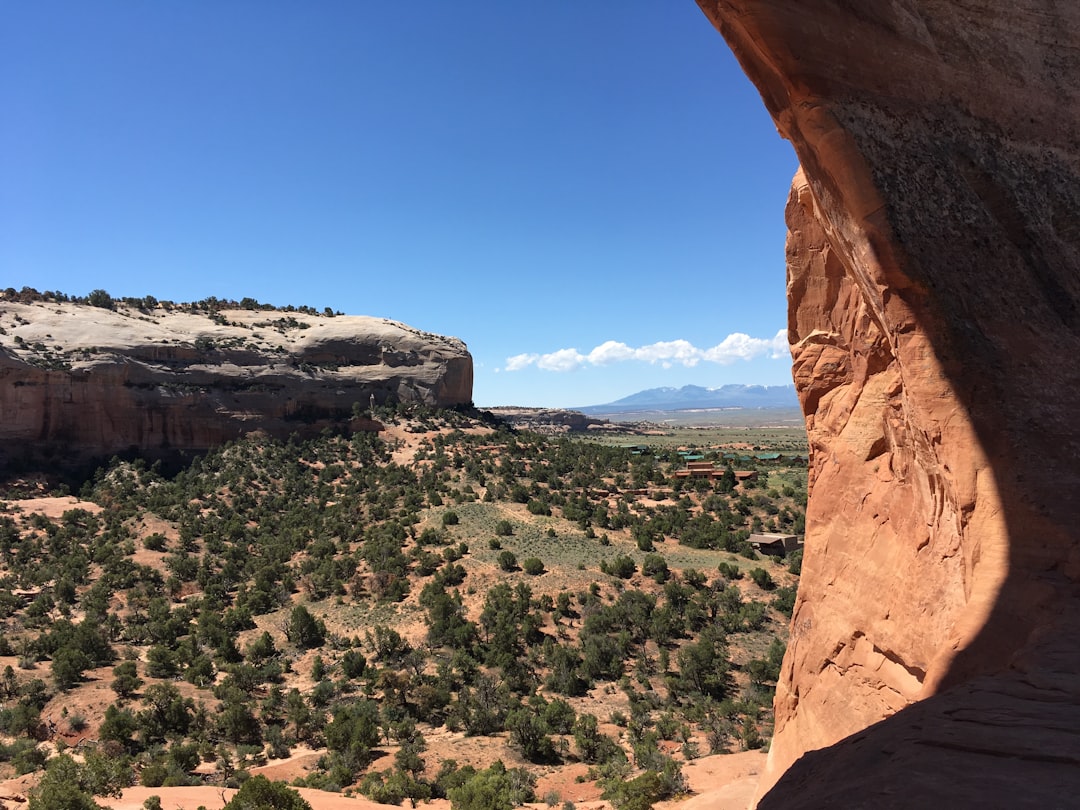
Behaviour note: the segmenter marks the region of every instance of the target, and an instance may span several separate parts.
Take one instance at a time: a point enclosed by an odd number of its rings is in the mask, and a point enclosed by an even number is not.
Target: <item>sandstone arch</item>
[[[789,338],[813,453],[806,561],[777,707],[774,745],[761,806],[934,806],[994,796],[997,805],[1055,804],[1080,788],[1080,431],[1074,416],[1080,367],[1080,5],[1049,0],[882,0],[698,0],[728,42],[802,164],[788,207]]]

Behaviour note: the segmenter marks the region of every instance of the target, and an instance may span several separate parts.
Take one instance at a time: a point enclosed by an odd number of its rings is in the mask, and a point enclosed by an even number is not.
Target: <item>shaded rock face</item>
[[[1080,5],[1036,0],[1009,3],[902,0],[868,3],[845,0],[698,0],[725,37],[802,163],[787,208],[789,317],[794,376],[806,418],[812,453],[805,562],[777,703],[775,734],[763,806],[907,806],[913,779],[923,799],[996,796],[1003,780],[985,779],[987,771],[1080,789],[1080,680],[1073,675],[1080,667],[1080,423],[1073,417],[1080,380]],[[803,759],[784,773],[803,753],[832,745],[857,731],[858,737]],[[951,780],[929,779],[933,768],[952,774]]]
[[[331,425],[374,426],[364,418],[370,403],[413,402],[450,407],[472,402],[472,359],[461,340],[429,334],[385,319],[350,316],[333,317],[276,311],[225,310],[215,315],[120,308],[114,311],[84,305],[44,302],[26,304],[0,301],[0,451],[6,459],[75,460],[133,450],[149,456],[176,451],[201,451],[256,430],[280,437],[314,432]]]

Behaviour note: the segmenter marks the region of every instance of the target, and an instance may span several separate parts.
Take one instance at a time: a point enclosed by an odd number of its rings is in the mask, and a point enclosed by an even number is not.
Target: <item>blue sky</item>
[[[790,382],[790,362],[780,332],[785,327],[783,206],[796,161],[722,40],[691,0],[521,3],[493,0],[422,4],[375,2],[38,2],[0,9],[0,285],[83,294],[100,287],[116,296],[152,294],[161,299],[243,298],[387,317],[465,340],[474,356],[477,405],[580,406],[608,402],[648,387]]]

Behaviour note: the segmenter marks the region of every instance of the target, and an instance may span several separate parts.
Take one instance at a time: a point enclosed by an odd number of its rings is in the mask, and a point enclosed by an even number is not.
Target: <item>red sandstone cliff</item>
[[[22,303],[0,301],[0,453],[10,459],[25,455],[59,459],[106,455],[131,449],[147,453],[181,450],[203,450],[257,429],[279,437],[349,421],[355,404],[365,413],[373,395],[376,402],[418,402],[440,407],[472,402],[472,359],[461,340],[429,334],[385,319],[258,310],[225,310],[215,314],[120,307],[115,311],[86,305],[50,302]]]
[[[1080,507],[1080,428],[1073,416],[1080,374],[1080,5],[1032,0],[1009,3],[901,0],[873,3],[833,0],[698,0],[734,51],[802,163],[788,207],[789,338],[812,449],[806,554],[789,650],[777,696],[774,740],[762,807],[875,806],[1054,806],[1080,786]]]

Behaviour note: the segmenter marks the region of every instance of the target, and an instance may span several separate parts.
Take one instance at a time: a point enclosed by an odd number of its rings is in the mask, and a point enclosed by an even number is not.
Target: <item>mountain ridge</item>
[[[785,408],[798,408],[799,404],[794,385],[773,385],[726,384],[715,388],[693,385],[678,387],[662,387],[643,390],[609,403],[573,408],[584,414],[635,412],[646,410],[670,411],[701,409],[752,408],[764,409]]]

